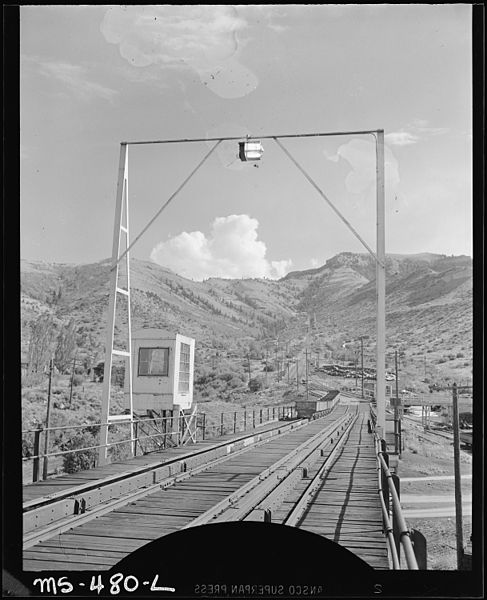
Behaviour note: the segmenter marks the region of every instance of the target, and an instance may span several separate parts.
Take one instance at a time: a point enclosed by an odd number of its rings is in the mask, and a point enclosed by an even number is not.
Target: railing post
[[[236,433],[237,417],[237,412],[234,412],[234,423],[233,432]]]
[[[223,430],[224,432],[224,414],[222,411],[221,416],[221,428],[220,435],[222,436],[224,435]]]
[[[205,440],[206,421],[206,413],[203,413],[203,417],[202,434],[202,440]]]
[[[253,409],[253,427],[255,430],[255,409]]]
[[[427,570],[427,543],[426,539],[422,533],[417,530],[411,529],[410,536],[413,547],[415,557],[418,564],[418,569],[423,570]]]
[[[246,431],[247,425],[247,412],[245,408],[244,410],[244,431]]]
[[[263,420],[263,416],[262,412],[263,412],[261,408],[260,410],[260,424],[262,424]]]
[[[42,430],[42,426],[34,432],[34,456],[37,457],[33,459],[33,482],[36,482],[40,480],[40,442]]]
[[[137,454],[137,444],[141,442],[138,441],[139,434],[138,436],[138,421],[135,421],[134,424],[134,431],[135,435],[134,446],[134,458]]]
[[[275,419],[275,407],[273,407],[273,413],[272,417],[274,421]]]

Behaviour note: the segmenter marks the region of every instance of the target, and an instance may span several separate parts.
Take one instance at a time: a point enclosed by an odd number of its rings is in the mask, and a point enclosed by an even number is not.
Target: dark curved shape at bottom
[[[137,576],[140,581],[147,581],[158,575],[157,586],[174,587],[176,592],[160,592],[163,596],[222,597],[257,597],[302,596],[327,597],[335,595],[353,594],[366,595],[373,593],[374,569],[347,549],[326,538],[298,528],[269,523],[249,522],[232,522],[223,524],[212,524],[186,529],[162,537],[136,550],[113,567],[108,575],[119,573]],[[122,588],[119,595],[125,595]]]

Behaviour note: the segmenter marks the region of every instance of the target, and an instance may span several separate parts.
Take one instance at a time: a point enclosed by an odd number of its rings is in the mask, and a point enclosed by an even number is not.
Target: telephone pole
[[[305,352],[306,360],[306,372],[305,370],[306,376],[306,399],[309,400],[309,391],[308,372],[308,350],[307,347]]]
[[[457,569],[461,570],[462,566],[464,550],[463,539],[463,525],[462,502],[460,459],[460,447],[459,424],[458,397],[457,383],[453,383],[453,398],[452,396],[453,409],[454,465],[455,497],[456,529]]]
[[[49,449],[50,422],[51,404],[51,388],[52,378],[53,364],[53,360],[51,357],[49,364],[49,372],[48,393],[47,404],[46,425],[44,443],[44,449],[43,472],[43,479],[46,480],[48,475],[48,456],[47,456]]]
[[[73,383],[74,376],[75,370],[76,358],[76,354],[73,359],[72,375],[71,376],[70,389],[69,406],[71,406],[72,399]]]
[[[362,400],[364,397],[364,365],[363,344],[363,336],[360,337],[361,345],[361,394]]]

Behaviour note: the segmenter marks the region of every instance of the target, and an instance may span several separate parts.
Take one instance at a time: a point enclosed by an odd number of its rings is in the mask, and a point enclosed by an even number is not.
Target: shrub
[[[63,456],[63,465],[65,473],[74,473],[94,467],[97,453],[97,449],[92,449],[69,453],[64,455]],[[74,436],[59,449],[64,450],[74,450],[98,445],[97,439],[90,432],[83,432]]]
[[[237,376],[239,375],[234,375],[227,384],[229,387],[234,388],[240,387],[242,384],[242,377]]]
[[[227,372],[219,375],[219,378],[224,381],[228,382],[232,380],[234,376],[233,373],[229,372]]]
[[[75,374],[73,377],[72,382],[73,380],[73,386],[78,386],[82,384],[84,380],[84,378],[80,375]]]
[[[261,390],[263,387],[263,383],[261,379],[259,378],[252,378],[254,379],[250,379],[248,386],[251,392],[255,392]]]
[[[111,460],[111,462],[115,462],[125,460],[131,457],[130,444],[126,443],[127,444],[118,444],[110,447],[108,452]]]

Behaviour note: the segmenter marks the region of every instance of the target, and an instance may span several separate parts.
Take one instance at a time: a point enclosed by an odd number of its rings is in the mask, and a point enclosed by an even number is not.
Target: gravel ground
[[[456,534],[455,517],[451,518],[417,519],[408,519],[408,524],[410,528],[419,530],[425,537],[427,541],[427,566],[428,570],[457,570],[456,546],[456,542],[455,538]],[[463,522],[464,538],[466,544],[471,533],[471,519],[468,517],[464,517]]]
[[[429,477],[450,476],[454,475],[453,448],[450,441],[445,440],[440,444],[434,444],[419,438],[416,431],[405,424],[405,449],[399,462],[398,473],[401,479],[401,494],[419,494],[427,497],[441,494],[454,499],[454,481],[450,479],[429,479]],[[457,570],[456,545],[456,530],[455,517],[413,518],[407,519],[408,527],[419,530],[427,539],[428,570]],[[472,493],[472,456],[467,452],[461,451],[461,474],[471,476],[462,478],[462,493],[466,496]],[[463,516],[464,543],[468,542],[472,529],[471,517]],[[435,504],[427,503],[417,503],[415,507],[431,508]],[[403,481],[409,477],[422,477],[424,481]]]

